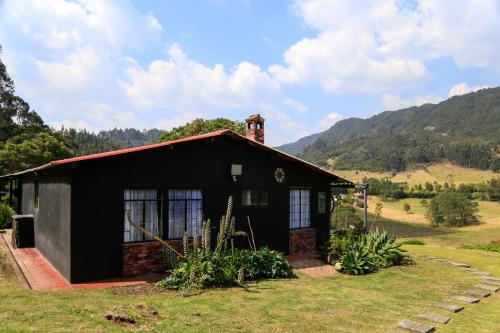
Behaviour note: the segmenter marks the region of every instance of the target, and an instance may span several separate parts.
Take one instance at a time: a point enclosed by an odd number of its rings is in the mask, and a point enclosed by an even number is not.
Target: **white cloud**
[[[203,118],[203,114],[197,112],[193,113],[189,113],[185,112],[186,113],[181,113],[174,116],[168,117],[164,117],[160,119],[155,123],[154,127],[160,129],[169,130],[175,127],[186,124],[194,119],[199,118]]]
[[[118,78],[126,61],[125,54],[131,50],[140,50],[154,47],[160,41],[163,28],[151,13],[140,13],[129,1],[90,1],[36,0],[31,1],[5,1],[0,4],[0,38],[8,68],[15,81],[18,94],[35,106],[49,124],[58,127],[62,124],[98,129],[108,128],[116,126],[133,126],[139,124],[137,114],[133,113],[126,103],[118,84]]]
[[[298,100],[296,100],[288,97],[283,100],[283,105],[284,105],[300,113],[304,114],[309,112],[309,108],[302,102]]]
[[[482,89],[490,88],[491,87],[487,85],[470,87],[465,83],[461,83],[452,87],[449,92],[449,98],[456,96],[467,94],[473,92],[475,92]]]
[[[59,89],[79,89],[84,88],[89,85],[94,78],[91,74],[99,63],[98,55],[92,50],[84,49],[77,52],[70,54],[61,61],[45,61],[36,59],[35,62],[40,77],[46,84],[50,84]]]
[[[409,98],[402,98],[396,95],[390,94],[386,94],[382,96],[382,103],[384,110],[394,110],[416,106],[420,106],[427,103],[438,103],[444,99],[436,95],[431,94],[422,96],[418,96]]]
[[[500,52],[500,45],[497,41],[497,37],[500,32],[500,3],[495,0],[476,2],[462,0],[457,2],[422,0],[411,2],[376,0],[364,1],[297,0],[292,7],[308,26],[317,31],[317,36],[310,38],[304,38],[290,47],[284,54],[285,65],[270,65],[269,70],[278,81],[289,84],[318,84],[327,92],[342,93],[362,93],[366,94],[385,93],[413,88],[424,83],[430,75],[424,61],[440,57],[450,56],[459,67],[491,68],[500,72],[500,63],[497,59]]]
[[[343,117],[341,114],[333,112],[331,112],[319,122],[319,129],[321,130],[325,130],[333,126],[334,124],[343,119]]]
[[[138,108],[160,108],[173,109],[184,112],[198,112],[202,110],[210,111],[219,108],[237,108],[254,107],[261,101],[271,99],[278,94],[280,87],[268,74],[255,65],[248,62],[242,62],[230,71],[226,71],[223,65],[218,64],[211,68],[205,66],[188,58],[178,45],[173,45],[169,51],[169,58],[165,60],[156,60],[150,63],[148,68],[144,69],[136,63],[132,63],[125,71],[126,79],[121,82],[121,87],[134,106]]]

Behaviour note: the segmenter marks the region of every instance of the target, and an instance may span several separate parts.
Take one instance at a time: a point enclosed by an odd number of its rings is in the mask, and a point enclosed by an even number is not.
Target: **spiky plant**
[[[381,266],[385,267],[393,265],[398,265],[404,263],[410,259],[404,252],[406,252],[400,248],[401,244],[396,243],[396,238],[391,236],[385,231],[381,231],[377,228],[376,230],[369,233],[366,238],[366,243],[369,250],[377,259]]]
[[[244,269],[242,266],[238,271],[237,283],[240,285],[243,285],[244,283]]]
[[[225,215],[223,215],[220,220],[219,223],[219,232],[217,238],[217,244],[216,248],[218,249],[220,245],[224,238],[225,220]]]
[[[187,232],[184,232],[183,239],[183,249],[184,255],[185,257],[188,253],[189,249],[188,239],[188,235]]]
[[[177,264],[177,257],[172,249],[168,248],[169,247],[164,247],[164,254],[167,266],[167,267],[172,268]]]
[[[198,228],[196,227],[194,228],[193,243],[193,251],[195,251],[196,252],[199,248],[199,241]]]
[[[224,230],[224,235],[228,235],[227,234],[229,230],[232,217],[233,201],[233,200],[232,196],[229,196],[228,201],[227,209],[225,217]]]
[[[371,253],[363,240],[352,242],[347,248],[341,258],[342,270],[345,273],[353,275],[361,275],[369,273],[377,270],[377,263],[376,259]]]
[[[205,253],[209,253],[211,249],[211,234],[210,225],[211,223],[209,218],[208,220],[203,222],[202,237],[202,246]]]
[[[235,234],[235,218],[234,215],[231,219],[229,230],[229,237],[233,237]]]

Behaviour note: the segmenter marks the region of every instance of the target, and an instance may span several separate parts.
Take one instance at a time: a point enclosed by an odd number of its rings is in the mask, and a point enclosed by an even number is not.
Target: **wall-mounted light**
[[[242,165],[240,164],[232,164],[231,167],[231,174],[234,182],[238,181],[237,180],[237,176],[241,176],[242,174]]]

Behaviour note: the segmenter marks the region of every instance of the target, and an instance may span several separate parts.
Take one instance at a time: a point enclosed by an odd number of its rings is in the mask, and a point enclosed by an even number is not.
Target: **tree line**
[[[388,179],[366,178],[362,179],[364,183],[368,184],[368,194],[381,196],[385,200],[397,200],[407,198],[415,198],[428,199],[436,197],[439,193],[451,190],[465,195],[468,199],[481,200],[500,201],[500,177],[493,178],[486,182],[473,184],[460,184],[457,186],[454,182],[440,184],[436,182],[432,183],[428,182],[411,186],[406,183],[395,183]]]

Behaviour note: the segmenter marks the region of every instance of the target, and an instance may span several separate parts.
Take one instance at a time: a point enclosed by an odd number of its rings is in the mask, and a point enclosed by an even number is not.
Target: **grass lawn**
[[[314,278],[300,274],[298,279],[260,282],[250,284],[248,289],[236,288],[211,290],[195,296],[183,298],[172,292],[147,292],[139,288],[85,290],[61,292],[36,292],[22,288],[11,279],[13,272],[0,253],[0,296],[2,308],[0,312],[0,332],[121,332],[125,331],[138,332],[150,331],[159,332],[224,332],[228,331],[263,332],[386,332],[391,330],[396,322],[403,319],[417,319],[415,315],[430,308],[430,304],[471,287],[479,279],[456,268],[417,257],[416,265],[389,268],[363,277],[345,276]],[[465,243],[481,242],[500,238],[500,229],[469,231],[453,231],[406,223],[383,220],[379,224],[394,233],[406,237],[422,239],[427,245],[404,247],[418,254],[430,254],[468,263],[500,276],[500,254],[474,250],[456,249]],[[446,326],[438,325],[439,332],[499,332],[500,294],[496,294],[477,305],[469,306],[461,313],[452,315],[453,320]],[[103,319],[107,310],[131,315],[139,322],[134,325],[122,326]],[[138,305],[156,307],[160,316],[143,315]]]

